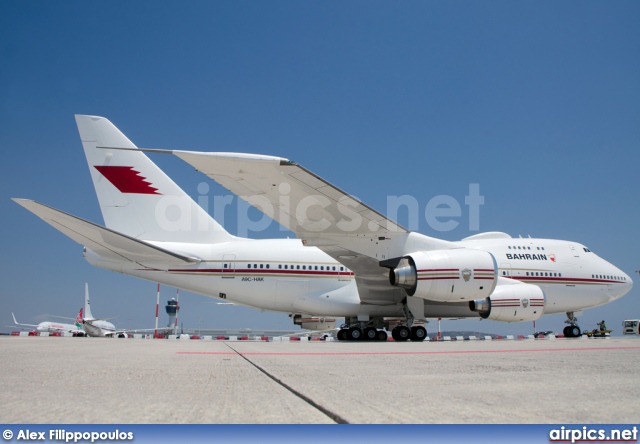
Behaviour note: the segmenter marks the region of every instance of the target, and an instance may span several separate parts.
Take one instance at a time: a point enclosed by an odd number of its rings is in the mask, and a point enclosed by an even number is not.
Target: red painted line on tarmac
[[[298,353],[294,352],[228,352],[202,351],[196,352],[182,351],[176,352],[176,354],[187,355],[234,355],[238,354],[247,356],[251,355],[260,356],[342,356],[365,355],[445,355],[468,354],[503,353],[521,353],[544,352],[588,351],[619,350],[640,350],[640,346],[625,346],[623,347],[600,347],[578,348],[543,349],[533,350],[478,350],[444,351],[397,351],[375,352],[302,352]]]

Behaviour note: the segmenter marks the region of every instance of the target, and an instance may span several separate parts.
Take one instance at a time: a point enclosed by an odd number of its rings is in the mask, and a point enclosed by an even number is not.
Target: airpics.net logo
[[[333,201],[323,194],[309,195],[296,199],[288,182],[278,185],[278,198],[274,201],[261,194],[238,197],[232,194],[211,196],[209,183],[201,182],[197,187],[196,203],[225,228],[225,220],[237,199],[235,218],[238,236],[247,237],[249,232],[261,232],[269,229],[274,220],[281,220],[280,231],[287,231],[286,226],[296,226],[304,231],[320,233],[330,230],[344,233],[368,231],[373,234],[382,229],[393,232],[399,229],[394,223],[387,224],[382,216],[391,221],[402,220],[405,228],[410,231],[419,231],[424,228],[424,222],[432,231],[447,232],[454,230],[466,219],[469,231],[480,231],[480,209],[486,198],[480,194],[480,185],[476,183],[469,184],[467,194],[460,199],[450,195],[437,195],[424,202],[411,195],[387,196],[386,210],[375,215],[356,198],[345,195]],[[156,204],[155,217],[160,228],[168,232],[187,231],[206,231],[210,229],[208,218],[192,214],[190,199],[167,195],[162,195]],[[263,213],[257,220],[250,212],[252,206]],[[338,216],[338,218],[328,218],[329,214]]]
[[[632,443],[637,442],[637,435],[638,431],[636,426],[624,429],[612,429],[596,428],[584,426],[580,428],[568,428],[563,426],[558,429],[554,429],[549,432],[549,442],[558,443],[602,442]]]

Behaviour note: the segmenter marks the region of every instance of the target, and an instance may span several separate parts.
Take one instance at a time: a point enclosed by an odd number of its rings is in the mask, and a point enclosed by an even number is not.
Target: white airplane
[[[568,326],[563,330],[566,336],[580,336],[577,318],[583,310],[609,303],[630,291],[633,282],[629,276],[579,243],[559,240],[511,237],[499,232],[481,233],[454,243],[411,232],[296,163],[284,158],[253,154],[139,149],[105,118],[77,114],[76,120],[106,228],[28,199],[13,200],[83,246],[86,260],[96,266],[261,310],[289,313],[298,325],[304,319],[344,317],[346,322],[338,334],[340,340],[386,340],[389,326],[396,341],[422,341],[428,335],[423,322],[429,318],[482,318],[506,322],[532,321],[544,314],[566,313]],[[146,156],[143,151],[174,154],[295,233],[299,239],[251,240],[230,235]]]
[[[88,285],[89,284],[85,283],[85,297],[84,316],[82,319],[82,327],[87,334],[88,335],[94,337],[111,337],[122,332],[116,331],[115,325],[106,320],[94,318],[91,312]]]
[[[82,317],[82,309],[79,318],[82,327],[88,336],[95,337],[126,337],[131,333],[149,331],[156,331],[165,332],[170,328],[168,327],[155,329],[151,328],[143,329],[123,329],[117,330],[114,324],[104,319],[98,319],[93,317],[90,306],[90,302],[88,284],[85,282],[85,296],[84,317]]]
[[[81,308],[78,315],[76,318],[75,324],[68,324],[48,321],[42,322],[36,325],[32,324],[23,324],[18,322],[13,312],[12,313],[14,324],[19,326],[34,327],[37,332],[41,333],[46,332],[50,333],[57,332],[67,332],[82,336],[86,335],[82,328],[82,319],[83,311]]]

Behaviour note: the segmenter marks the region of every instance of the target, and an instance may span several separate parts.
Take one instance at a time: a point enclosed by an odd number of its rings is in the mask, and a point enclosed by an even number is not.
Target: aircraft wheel
[[[581,335],[581,331],[579,327],[577,326],[572,326],[570,327],[571,337],[578,337]]]
[[[376,329],[372,327],[369,327],[364,330],[364,335],[363,339],[368,340],[376,340],[377,335],[377,331]]]
[[[349,340],[351,340],[355,341],[360,340],[363,338],[363,333],[361,329],[356,327],[354,328],[349,328],[347,336]]]
[[[344,329],[340,329],[337,334],[337,338],[339,341],[343,341],[346,340],[346,335],[347,331]]]
[[[411,334],[411,332],[409,328],[405,326],[399,326],[398,328],[397,326],[397,331],[396,335],[397,335],[396,341],[406,341],[410,338]]]
[[[565,337],[571,337],[570,328],[570,326],[565,326],[563,330],[563,333]]]
[[[388,337],[387,333],[383,330],[379,330],[381,331],[377,331],[377,335],[376,339],[377,341],[386,342],[388,338]]]
[[[420,342],[424,341],[427,335],[427,332],[425,328],[421,326],[417,326],[419,327],[412,327],[410,333],[410,337],[412,341],[416,342]]]

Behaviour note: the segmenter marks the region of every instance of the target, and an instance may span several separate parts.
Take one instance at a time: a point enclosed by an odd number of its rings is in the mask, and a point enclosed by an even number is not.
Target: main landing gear
[[[346,324],[338,331],[337,338],[341,341],[358,341],[362,340],[369,341],[387,341],[388,337],[386,330],[379,330],[374,327],[370,326],[363,327],[359,325],[350,325]],[[421,326],[414,326],[410,328],[404,325],[400,325],[392,329],[392,338],[398,342],[402,342],[410,340],[414,342],[421,342],[425,340],[427,336],[427,330]]]
[[[570,324],[563,329],[563,333],[565,337],[573,338],[574,337],[580,337],[582,333],[577,323],[577,318],[574,314],[574,312],[567,312],[566,314],[568,319],[564,322]]]
[[[421,342],[425,340],[427,336],[427,331],[424,327],[420,326],[414,326],[410,328],[406,326],[396,326],[392,331],[392,336],[395,341],[401,342],[406,341],[410,339],[414,342]]]
[[[368,327],[362,328],[358,326],[349,327],[344,325],[341,330],[338,331],[337,338],[341,341],[347,341],[345,340],[354,341],[364,340],[371,341],[386,341],[388,337],[386,331],[377,329],[373,327]]]
[[[404,342],[410,340],[413,342],[423,342],[427,337],[427,329],[421,325],[414,325],[414,321],[418,315],[420,321],[425,321],[424,316],[424,301],[420,299],[416,299],[407,297],[403,302],[403,307],[404,321],[401,320],[391,331],[392,337],[396,342]],[[364,320],[353,317],[349,317],[345,319],[346,323],[342,325],[337,335],[338,340],[345,341],[343,340],[356,341],[362,340],[377,341],[387,341],[387,334],[384,329],[388,330],[390,326],[390,320],[382,318],[375,318]]]

